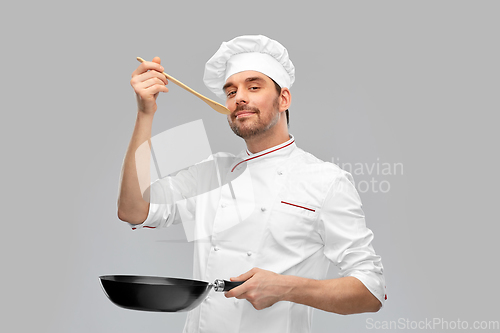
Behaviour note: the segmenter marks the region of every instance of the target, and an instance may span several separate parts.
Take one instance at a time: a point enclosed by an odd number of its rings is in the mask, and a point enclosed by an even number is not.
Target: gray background
[[[355,180],[387,180],[391,185],[389,193],[361,192],[368,225],[375,233],[374,247],[383,259],[386,274],[388,301],[380,313],[342,316],[315,310],[313,332],[366,331],[366,321],[429,320],[436,318],[451,321],[500,320],[498,313],[498,191],[498,140],[499,46],[498,41],[500,4],[496,1],[383,1],[227,2],[207,1],[200,5],[190,2],[30,1],[2,3],[0,24],[2,37],[1,67],[2,135],[2,256],[1,331],[15,332],[180,332],[186,314],[160,314],[125,310],[112,305],[103,294],[97,276],[105,274],[133,274],[190,277],[192,273],[192,245],[182,241],[182,228],[132,231],[115,217],[119,170],[135,122],[135,97],[129,83],[131,73],[137,66],[136,55],[148,59],[160,55],[167,72],[207,96],[212,96],[202,81],[204,64],[223,42],[242,34],[264,34],[285,44],[297,69],[297,80],[293,87],[290,132],[296,137],[297,145],[324,160],[339,159],[340,163],[404,163],[403,175],[354,175]],[[224,117],[171,83],[169,94],[160,96],[153,134],[202,118],[213,151],[239,152],[245,143],[231,133]]]

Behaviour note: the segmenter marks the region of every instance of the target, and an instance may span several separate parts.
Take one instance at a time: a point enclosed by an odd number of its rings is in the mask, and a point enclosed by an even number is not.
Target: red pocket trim
[[[293,206],[305,209],[310,211],[315,212],[315,211],[316,210],[312,209],[302,206],[293,204],[288,202],[282,201],[280,202],[286,204]]]

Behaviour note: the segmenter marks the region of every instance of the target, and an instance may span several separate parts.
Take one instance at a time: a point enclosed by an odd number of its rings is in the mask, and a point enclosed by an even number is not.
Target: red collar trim
[[[233,172],[236,167],[242,163],[268,154],[284,148],[292,144],[296,140],[292,140],[291,142],[283,146],[267,152],[263,154],[256,156],[251,157],[242,161],[238,163],[232,168],[231,172]],[[248,152],[247,153],[248,155]]]

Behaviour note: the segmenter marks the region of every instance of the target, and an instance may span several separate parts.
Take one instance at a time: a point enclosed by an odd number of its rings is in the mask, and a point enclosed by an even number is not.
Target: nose
[[[236,93],[235,100],[237,105],[249,104],[248,103],[248,97],[245,89],[238,89]]]

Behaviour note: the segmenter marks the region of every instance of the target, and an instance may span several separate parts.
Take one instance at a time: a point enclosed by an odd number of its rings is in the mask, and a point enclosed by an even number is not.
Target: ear
[[[291,94],[288,88],[287,89],[286,87],[281,89],[281,93],[279,99],[279,111],[282,112],[283,112],[288,109],[291,103]]]

